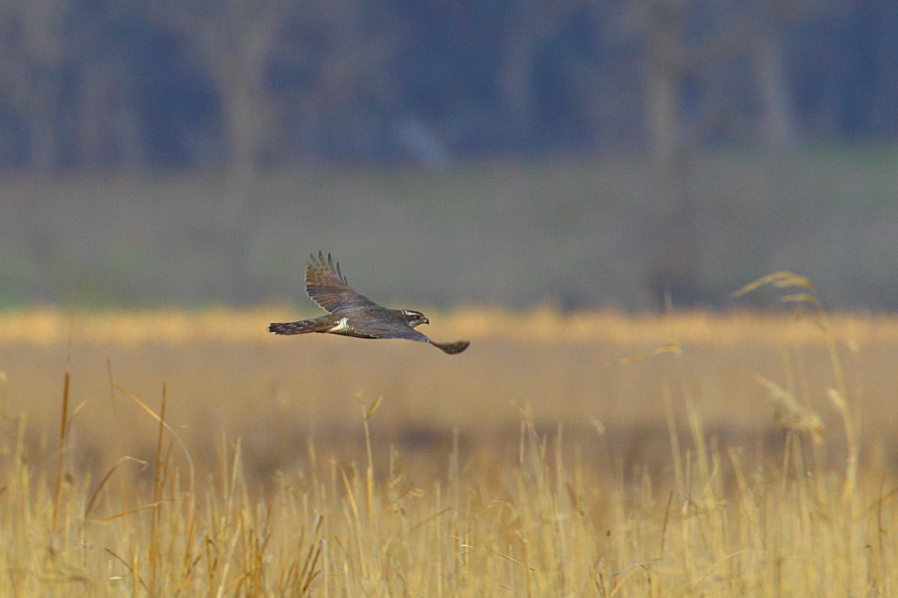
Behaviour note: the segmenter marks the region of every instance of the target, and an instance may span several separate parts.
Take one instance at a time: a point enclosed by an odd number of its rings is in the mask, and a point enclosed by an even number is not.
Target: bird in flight
[[[280,335],[288,335],[312,333],[328,333],[367,339],[379,339],[398,338],[426,342],[451,355],[463,352],[469,345],[470,341],[458,341],[450,343],[437,343],[416,330],[416,326],[430,322],[421,312],[410,310],[398,310],[382,307],[350,288],[340,269],[339,263],[335,263],[329,253],[326,260],[320,251],[317,258],[312,254],[307,266],[305,277],[306,292],[318,305],[329,313],[317,318],[287,323],[271,323],[268,328],[269,332]]]

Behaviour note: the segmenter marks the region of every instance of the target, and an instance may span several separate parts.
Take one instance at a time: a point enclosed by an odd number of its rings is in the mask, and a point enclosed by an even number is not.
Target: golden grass
[[[445,312],[425,310],[436,323],[442,336],[474,339],[505,339],[552,343],[598,342],[626,345],[657,342],[661,339],[674,339],[685,344],[732,346],[755,342],[785,342],[794,345],[819,344],[824,341],[819,330],[800,317],[790,318],[781,315],[738,312],[715,316],[706,312],[685,312],[661,315],[655,314],[628,315],[613,311],[565,313],[546,305],[523,313],[495,308],[467,307]],[[318,315],[311,312],[298,313],[287,307],[272,307],[238,311],[224,308],[194,312],[166,309],[131,311],[67,312],[53,306],[35,309],[6,311],[0,318],[0,346],[21,344],[48,347],[67,342],[71,337],[84,344],[111,343],[129,348],[150,343],[181,343],[193,341],[213,341],[225,343],[259,343],[268,323]],[[898,343],[898,317],[878,315],[841,314],[832,321],[832,333],[837,341],[859,345],[875,343]]]
[[[838,315],[823,325],[774,316],[690,314],[630,317],[609,313],[564,315],[545,309],[527,315],[467,309],[441,316],[431,333],[441,339],[470,336],[478,341],[462,356],[448,357],[423,345],[322,337],[278,340],[263,333],[266,322],[285,318],[275,311],[69,315],[53,310],[4,314],[0,328],[0,587],[10,596],[831,596],[893,595],[898,583],[898,483],[891,471],[895,368],[887,368],[898,350],[898,319]]]

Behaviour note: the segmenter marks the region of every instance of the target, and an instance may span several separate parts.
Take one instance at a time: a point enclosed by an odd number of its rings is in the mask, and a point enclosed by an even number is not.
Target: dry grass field
[[[404,340],[376,342],[325,336],[278,338],[265,334],[266,323],[300,315],[282,307],[251,311],[63,313],[52,308],[0,314],[0,596],[601,596],[891,596],[898,592],[898,480],[897,475],[898,317],[841,315],[822,320],[812,308],[805,317],[694,313],[634,317],[615,313],[504,312],[471,308],[431,315],[428,334],[440,340],[470,338],[472,348],[457,357]]]

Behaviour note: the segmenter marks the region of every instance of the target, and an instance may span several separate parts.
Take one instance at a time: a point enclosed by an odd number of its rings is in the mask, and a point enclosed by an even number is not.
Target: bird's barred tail
[[[313,318],[312,320],[305,320],[287,323],[271,323],[268,328],[269,332],[279,335],[291,335],[320,332],[324,332],[330,329],[334,325],[331,323],[322,322]]]

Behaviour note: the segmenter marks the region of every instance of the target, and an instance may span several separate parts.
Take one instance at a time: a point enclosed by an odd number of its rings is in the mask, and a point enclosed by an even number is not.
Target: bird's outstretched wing
[[[460,353],[470,346],[470,341],[458,341],[450,343],[439,343],[434,341],[425,335],[410,327],[406,330],[397,330],[381,338],[398,338],[419,341],[428,343],[438,348],[448,354],[452,355]]]
[[[305,280],[307,293],[322,309],[335,314],[342,314],[377,306],[374,302],[353,290],[348,286],[346,278],[341,273],[339,263],[335,263],[329,253],[326,260],[320,251],[318,257],[311,255],[306,269]]]
[[[470,344],[470,341],[458,341],[450,343],[439,343],[431,341],[432,345],[440,349],[450,355],[458,354],[467,349]]]

